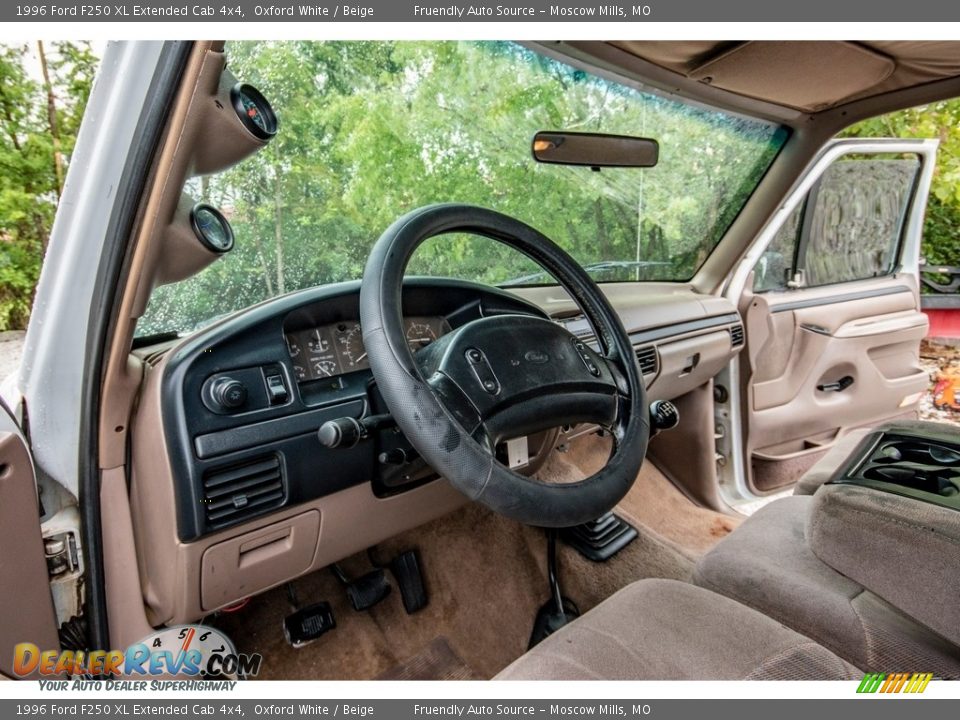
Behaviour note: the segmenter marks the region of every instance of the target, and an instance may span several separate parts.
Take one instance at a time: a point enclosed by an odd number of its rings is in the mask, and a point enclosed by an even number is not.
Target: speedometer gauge
[[[338,325],[336,334],[338,349],[345,366],[351,370],[361,369],[368,366],[367,353],[363,343],[362,331],[359,323],[346,323]]]

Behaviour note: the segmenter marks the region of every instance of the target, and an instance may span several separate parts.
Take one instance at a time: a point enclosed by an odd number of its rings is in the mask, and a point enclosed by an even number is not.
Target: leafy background
[[[191,323],[298,287],[360,275],[369,245],[399,213],[430,200],[467,200],[522,217],[562,243],[583,262],[639,256],[653,264],[629,270],[630,278],[686,277],[692,273],[729,223],[743,196],[765,166],[770,138],[749,124],[733,127],[720,114],[697,110],[677,114],[674,103],[601,82],[532,55],[527,76],[518,71],[517,56],[528,51],[503,43],[237,43],[230,46],[231,67],[238,76],[261,87],[282,111],[282,131],[266,151],[220,175],[195,182],[189,192],[228,208],[239,239],[235,252],[186,283],[158,290],[145,319],[144,331],[189,327]],[[25,328],[59,195],[98,60],[88,42],[0,45],[0,330]],[[845,136],[939,137],[942,142],[927,219],[924,252],[930,263],[960,264],[960,99],[871,119],[846,131]],[[648,134],[661,140],[662,165],[639,175],[536,166],[525,151],[532,129],[556,128]],[[524,260],[494,244],[457,236],[421,248],[412,271],[439,274],[456,267],[460,275],[490,282],[534,271]],[[637,207],[637,182],[645,183],[643,208]]]

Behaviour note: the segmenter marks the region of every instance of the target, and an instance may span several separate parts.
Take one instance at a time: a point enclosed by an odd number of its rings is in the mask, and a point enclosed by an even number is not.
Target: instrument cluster
[[[369,368],[369,363],[362,336],[361,325],[356,321],[341,321],[285,334],[287,349],[292,360],[295,374],[299,382],[335,377]],[[405,331],[408,344],[412,353],[425,347],[449,331],[451,327],[443,317],[409,317],[404,319]]]

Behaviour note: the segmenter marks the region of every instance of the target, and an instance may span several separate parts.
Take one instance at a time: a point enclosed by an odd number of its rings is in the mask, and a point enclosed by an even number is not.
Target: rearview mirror
[[[532,154],[537,161],[543,163],[595,167],[653,167],[658,163],[659,146],[656,140],[637,137],[597,133],[584,133],[541,131],[534,136],[532,143]]]

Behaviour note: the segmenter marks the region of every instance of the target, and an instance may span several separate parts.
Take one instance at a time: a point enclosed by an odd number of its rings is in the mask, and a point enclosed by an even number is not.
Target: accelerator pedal
[[[419,557],[416,549],[406,551],[394,558],[390,567],[399,587],[404,607],[407,614],[412,614],[426,607],[429,601],[420,565]]]

